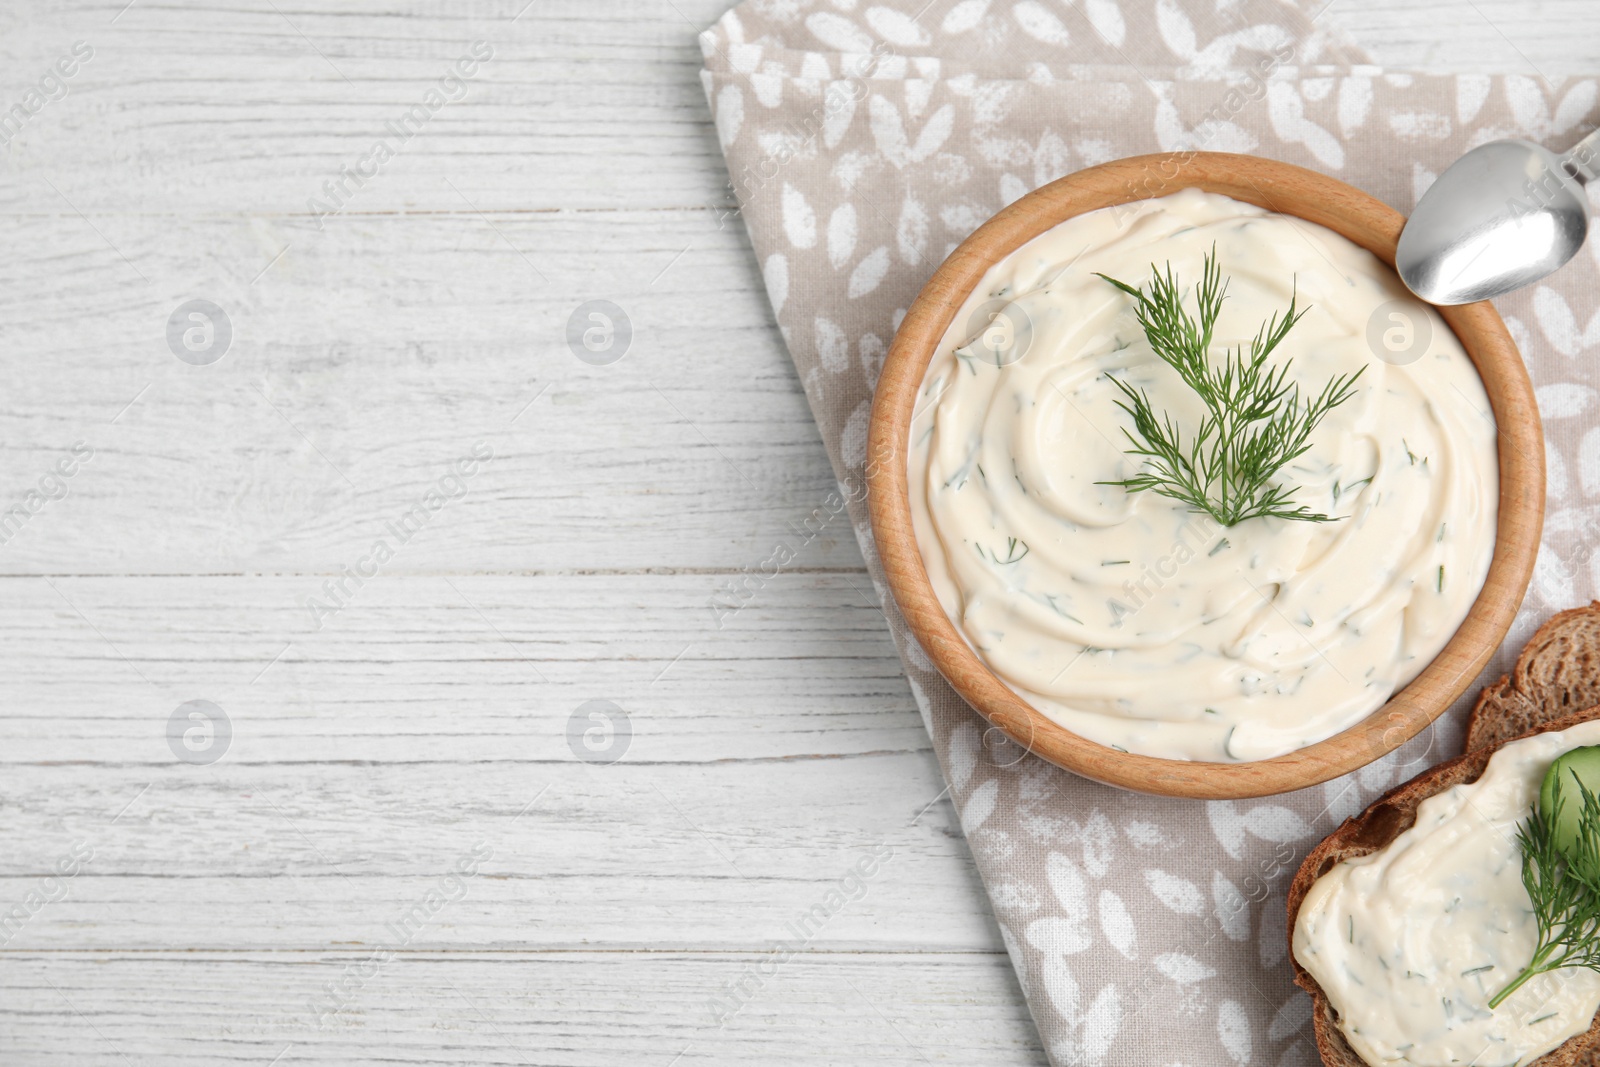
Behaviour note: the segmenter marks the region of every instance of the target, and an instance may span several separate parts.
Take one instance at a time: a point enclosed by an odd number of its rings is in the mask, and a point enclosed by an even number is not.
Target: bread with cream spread
[[[1307,855],[1291,883],[1287,900],[1290,955],[1296,983],[1312,995],[1314,1036],[1326,1067],[1369,1067],[1345,1040],[1330,1000],[1313,977],[1293,958],[1292,941],[1300,907],[1314,882],[1341,861],[1378,852],[1414,824],[1420,802],[1460,784],[1473,782],[1482,774],[1492,755],[1507,743],[1540,732],[1561,730],[1600,717],[1600,601],[1588,606],[1559,613],[1538,630],[1519,657],[1513,671],[1484,689],[1468,723],[1466,754],[1436,766],[1386,793],[1360,814],[1348,819]],[[1600,1067],[1600,1018],[1590,1028],[1525,1066],[1530,1067]]]

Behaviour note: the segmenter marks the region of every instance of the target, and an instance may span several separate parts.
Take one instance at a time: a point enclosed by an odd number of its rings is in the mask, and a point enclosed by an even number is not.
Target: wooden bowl
[[[1488,302],[1436,309],[1462,343],[1482,378],[1499,430],[1499,508],[1496,544],[1485,584],[1465,620],[1438,656],[1405,688],[1364,720],[1328,739],[1279,757],[1244,763],[1184,761],[1124,753],[1090,741],[1057,724],[1010,689],[981,661],[948,618],[930,583],[913,531],[908,489],[907,442],[916,397],[935,349],[963,302],[991,266],[1052,226],[1079,214],[1194,187],[1325,226],[1375,254],[1390,267],[1405,218],[1391,207],[1336,179],[1282,162],[1235,153],[1136,156],[1083,170],[1038,189],[1002,210],[963,242],[937,270],[909,309],[880,374],[871,416],[867,480],[872,527],[889,585],[910,629],[945,678],[985,718],[1024,748],[1085,777],[1139,792],[1212,799],[1262,796],[1305,788],[1353,771],[1395,749],[1431,723],[1471,684],[1504,638],[1529,583],[1540,538],[1544,501],[1544,448],[1540,421],[1526,368],[1500,317]]]

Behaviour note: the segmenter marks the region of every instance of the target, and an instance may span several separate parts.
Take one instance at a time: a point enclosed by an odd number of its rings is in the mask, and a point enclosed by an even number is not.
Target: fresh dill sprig
[[[1600,971],[1600,798],[1575,778],[1582,804],[1574,840],[1563,845],[1558,836],[1565,775],[1557,778],[1553,791],[1551,811],[1543,811],[1543,804],[1536,804],[1528,820],[1518,827],[1517,837],[1522,853],[1522,880],[1532,904],[1538,931],[1537,945],[1531,961],[1519,975],[1487,1003],[1491,1011],[1535,975],[1568,967],[1585,967]]]
[[[1125,399],[1116,403],[1133,418],[1136,433],[1123,429],[1132,446],[1128,454],[1144,457],[1148,468],[1131,478],[1098,483],[1121,486],[1131,493],[1150,490],[1207,513],[1225,527],[1260,516],[1315,522],[1331,522],[1331,517],[1292,503],[1295,487],[1272,482],[1278,471],[1308,450],[1310,435],[1327,414],[1355,394],[1354,385],[1365,369],[1331,379],[1314,398],[1302,398],[1298,384],[1287,381],[1291,360],[1269,368],[1268,358],[1309,309],[1298,309],[1295,294],[1281,320],[1277,314],[1257,332],[1247,357],[1242,347],[1228,351],[1220,370],[1210,360],[1213,332],[1227,288],[1213,250],[1205,258],[1202,279],[1195,292],[1198,320],[1184,308],[1179,284],[1169,261],[1164,275],[1153,266],[1147,293],[1103,274],[1097,275],[1137,300],[1136,317],[1155,353],[1175,370],[1204,403],[1208,414],[1187,442],[1171,415],[1163,411],[1158,419],[1147,393],[1108,375]]]

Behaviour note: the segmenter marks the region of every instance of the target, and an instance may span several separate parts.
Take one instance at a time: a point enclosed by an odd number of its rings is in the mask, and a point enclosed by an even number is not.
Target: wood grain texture
[[[379,575],[319,630],[303,602],[328,580],[325,576],[12,578],[0,580],[0,673],[7,699],[0,702],[0,766],[113,765],[135,772],[174,769],[165,738],[166,719],[180,701],[212,699],[236,722],[226,764],[571,763],[564,725],[585,699],[613,699],[632,717],[634,733],[625,764],[709,765],[728,760],[800,763],[868,756],[927,756],[932,748],[906,689],[898,659],[865,575],[785,572],[751,590],[736,614],[712,610],[727,598],[728,574],[609,574],[530,576]]]
[[[361,218],[326,233],[257,219],[119,219],[113,240],[152,282],[146,284],[82,222],[33,217],[14,221],[18,253],[0,266],[0,317],[12,342],[0,356],[11,384],[0,412],[0,512],[16,505],[78,440],[95,453],[54,500],[0,547],[0,573],[150,573],[326,571],[350,564],[479,442],[495,456],[389,565],[399,571],[684,567],[732,570],[757,563],[822,501],[834,485],[803,395],[776,336],[741,233],[675,212],[617,214],[602,224],[580,218],[506,219],[491,226],[473,215]],[[181,364],[166,347],[165,320],[184,299],[212,299],[233,322],[230,352],[212,367]],[[632,320],[632,346],[620,362],[599,368],[576,360],[564,341],[567,318],[583,301],[610,299]],[[800,566],[860,566],[854,534],[842,518],[801,547]],[[695,311],[696,293],[711,286],[727,310]],[[292,249],[252,287],[250,279],[283,246]],[[528,249],[547,280],[511,246]],[[203,259],[180,261],[189,248],[208,250]]]
[[[1572,37],[1591,34],[1598,12],[1589,0],[1418,0],[1401,5],[1382,0],[1333,0],[1323,13],[1385,65],[1399,70],[1428,70],[1452,73],[1515,74],[1546,79],[1558,85],[1560,78],[1600,73],[1600,59],[1591,48],[1574,47]]]
[[[0,786],[0,901],[22,901],[79,840],[94,852],[64,898],[15,931],[0,930],[8,948],[165,948],[181,915],[187,944],[214,949],[292,945],[325,949],[378,939],[383,926],[480,842],[491,850],[466,899],[416,940],[416,947],[736,947],[777,937],[876,847],[893,852],[864,895],[818,930],[816,946],[993,952],[995,933],[920,722],[902,695],[898,661],[878,611],[864,604],[851,576],[784,575],[718,632],[705,605],[707,580],[693,576],[381,578],[330,625],[271,664],[276,636],[248,629],[303,614],[291,598],[307,579],[13,579],[0,670],[8,680]],[[201,767],[173,760],[166,721],[181,701],[212,699],[229,717],[233,736],[219,760]],[[631,719],[632,737],[619,762],[595,766],[573,759],[566,730],[576,708],[590,698],[612,699]]]
[[[960,245],[935,272],[910,308],[888,352],[874,397],[868,447],[867,480],[873,530],[889,587],[917,640],[944,677],[982,715],[1029,751],[1086,777],[1133,790],[1171,796],[1223,799],[1269,795],[1302,789],[1341,776],[1384,756],[1427,727],[1465,691],[1504,639],[1531,578],[1542,527],[1545,479],[1542,429],[1527,368],[1498,314],[1488,302],[1438,309],[1479,370],[1499,433],[1499,494],[1496,544],[1484,586],[1454,636],[1413,681],[1367,718],[1332,737],[1282,756],[1236,764],[1163,759],[1116,750],[1074,734],[1018,696],[978,656],[945,613],[923,564],[913,527],[905,447],[929,362],[952,320],[988,269],[1055,225],[1087,212],[1196,188],[1323,225],[1392,264],[1404,217],[1375,198],[1329,176],[1267,158],[1200,152],[1134,157],[1092,167],[1049,183],[1003,209]]]
[[[95,54],[69,82],[70,93],[33,117],[12,143],[0,208],[15,213],[63,213],[63,196],[85,212],[184,215],[205,212],[313,215],[308,200],[326,197],[322,185],[356,162],[479,40],[494,53],[465,83],[467,91],[435,114],[351,199],[350,213],[462,212],[464,195],[485,211],[554,212],[663,208],[707,210],[723,203],[727,177],[697,76],[703,60],[695,37],[730,6],[725,0],[634,0],[596,4],[573,0],[490,0],[469,5],[422,0],[369,11],[333,0],[239,6],[204,0],[176,8],[114,0],[70,0],[0,12],[1,83],[13,99],[81,39]]]
[[[554,953],[526,956],[479,952],[412,953],[371,975],[337,1017],[319,1018],[310,1007],[326,983],[338,981],[364,952],[183,954],[23,953],[10,957],[0,973],[0,1055],[8,1063],[65,1062],[123,1067],[128,1063],[226,1064],[313,1063],[368,1065],[403,1063],[611,1067],[621,1063],[752,1063],[794,1065],[865,1062],[922,1067],[929,1063],[977,1063],[1006,1067],[1043,1062],[1006,959],[994,954],[861,955],[799,959],[778,968],[731,1018],[719,1026],[708,997],[766,963],[761,953]]]
[[[719,631],[707,600],[752,573],[834,485],[737,218],[719,224],[728,180],[702,94],[695,37],[730,0],[537,0],[462,6],[431,0],[360,9],[331,0],[252,5],[75,0],[0,7],[0,99],[10,104],[78,39],[97,56],[0,154],[0,211],[12,237],[0,267],[0,501],[9,507],[79,438],[97,455],[0,553],[0,906],[20,904],[72,842],[95,826],[98,860],[0,949],[0,1061],[10,1064],[579,1063],[892,1063],[1045,1064],[947,801],[912,819],[941,784],[849,530],[827,530]],[[1420,6],[1339,0],[1327,12],[1388,62],[1486,70],[1592,70],[1600,12],[1585,0],[1429,0]],[[508,823],[506,806],[550,782],[551,816],[496,841],[502,879],[485,878],[360,993],[337,1027],[318,1027],[306,1000],[369,954],[371,938],[455,861],[466,823]],[[499,457],[320,632],[302,602],[480,437]],[[898,849],[884,876],[721,1030],[704,1004],[763,960],[769,938],[880,834]],[[495,60],[322,230],[306,204],[475,39],[494,40]],[[218,301],[239,326],[229,357],[206,369],[177,364],[162,344],[165,317],[192,295]],[[565,717],[596,696],[627,707],[640,734],[622,763],[593,769],[563,758]],[[237,724],[236,749],[208,769],[175,763],[161,734],[175,704],[212,698]],[[576,305],[594,297],[619,303],[638,329],[627,358],[601,369],[572,358],[562,332]],[[670,794],[705,834],[669,820],[652,784]],[[726,819],[716,806],[763,796],[770,809]],[[271,805],[300,822],[338,874]]]

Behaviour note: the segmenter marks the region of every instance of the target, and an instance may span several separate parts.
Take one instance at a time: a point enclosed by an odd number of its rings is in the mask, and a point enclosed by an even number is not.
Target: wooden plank
[[[483,210],[703,208],[721,201],[727,178],[698,79],[702,58],[695,37],[728,6],[723,0],[633,0],[596,5],[578,0],[545,0],[513,22],[526,0],[465,8],[438,0],[357,14],[334,0],[248,8],[207,2],[184,7],[181,18],[156,6],[136,5],[112,22],[122,4],[78,1],[39,13],[0,35],[0,58],[7,98],[17,99],[81,39],[94,54],[67,83],[68,95],[45,106],[12,139],[9,164],[15,179],[0,185],[0,209],[15,213],[62,212],[64,199],[83,212],[182,213],[229,211],[311,215],[311,199],[334,203],[323,185],[365,161],[380,138],[396,153],[358,186],[345,179],[350,211],[462,210],[464,197]],[[394,133],[431,87],[455,97],[404,136]],[[459,89],[440,83],[479,40],[493,53]]]
[[[15,578],[5,580],[0,620],[0,764],[40,768],[106,765],[135,774],[175,767],[165,734],[169,714],[184,701],[207,698],[222,707],[234,724],[226,762],[298,773],[297,764],[382,763],[562,765],[573,760],[565,735],[568,720],[587,699],[613,699],[632,717],[629,765],[689,765],[727,761],[821,762],[844,756],[926,756],[931,750],[867,578],[855,575],[782,572],[749,578],[737,610],[727,610],[729,575],[377,576],[318,628],[305,599],[325,596],[325,578],[313,575],[264,578]]]
[[[304,225],[233,218],[129,218],[105,226],[122,255],[77,219],[17,219],[15,254],[0,266],[0,315],[10,340],[0,358],[9,384],[0,416],[0,512],[30,508],[1,532],[0,569],[7,573],[324,572],[355,565],[380,537],[391,540],[396,573],[663,567],[737,569],[758,563],[827,499],[834,483],[798,381],[775,333],[741,234],[694,216],[667,215],[535,216],[489,224],[474,215],[362,218],[321,235]],[[198,295],[214,301],[232,321],[232,346],[219,363],[192,367],[169,352],[164,325],[179,303]],[[577,359],[566,342],[567,319],[591,299],[612,300],[632,320],[633,342],[619,363],[595,367]],[[854,536],[841,516],[804,544],[797,565],[861,567]],[[388,531],[443,481],[451,500],[402,548]],[[51,473],[80,440],[93,456],[63,482]],[[475,452],[492,455],[458,489],[450,465]],[[249,281],[283,247],[291,249],[254,286]]]
[[[852,899],[822,912],[815,943],[854,948],[991,950],[996,933],[931,757],[857,756],[825,768],[799,761],[679,765],[468,763],[252,765],[223,760],[208,767],[12,766],[0,791],[0,800],[13,815],[0,829],[0,900],[6,904],[0,935],[8,948],[330,947],[385,943],[429,893],[439,890],[457,902],[429,919],[408,943],[417,947],[736,947],[780,937],[838,891]],[[862,878],[857,868],[874,857],[872,877]]]
[[[1549,79],[1553,84],[1567,76],[1592,76],[1600,71],[1600,58],[1590,44],[1600,30],[1600,8],[1588,0],[1417,0],[1400,5],[1382,0],[1335,0],[1325,15],[1390,69],[1443,71],[1453,73],[1514,74]],[[1562,151],[1567,145],[1550,145]]]
[[[0,809],[0,902],[24,903],[77,844],[93,852],[66,895],[11,932],[10,947],[320,946],[379,941],[385,924],[480,844],[491,851],[468,896],[416,943],[436,946],[735,945],[778,935],[880,846],[893,854],[864,897],[830,919],[819,939],[845,946],[994,950],[996,934],[891,643],[860,577],[784,573],[759,586],[719,630],[708,604],[722,578],[700,575],[377,577],[319,631],[306,633],[308,577],[11,579],[1,620]],[[575,755],[570,728],[592,699],[612,700],[630,720],[619,762],[590,764]],[[174,712],[196,698],[213,702],[227,720],[198,764],[178,759],[168,729]]]
[[[892,955],[804,953],[775,967],[760,953],[412,954],[374,968],[365,952],[340,953],[180,954],[59,953],[7,955],[0,969],[0,1056],[10,1066],[62,1063],[124,1067],[130,1062],[193,1063],[477,1064],[612,1067],[618,1063],[819,1065],[862,1062],[908,1067],[937,1063],[1037,1066],[1045,1061],[1006,958],[1000,954]],[[313,999],[348,974],[355,975],[345,1011],[327,1016],[314,1015]],[[709,1003],[741,979],[751,992],[740,1010],[720,1026]]]

